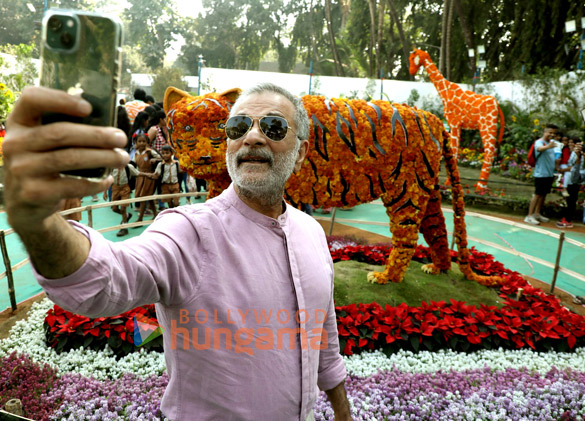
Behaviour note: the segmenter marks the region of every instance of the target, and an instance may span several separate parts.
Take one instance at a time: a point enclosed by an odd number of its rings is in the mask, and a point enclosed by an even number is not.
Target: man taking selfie
[[[8,121],[8,135],[4,142],[5,200],[8,220],[27,248],[38,280],[49,298],[67,310],[92,317],[116,315],[139,306],[155,302],[158,320],[162,327],[169,383],[161,404],[163,414],[173,420],[311,420],[318,387],[326,392],[338,420],[352,419],[344,385],[346,372],[339,348],[333,297],[333,266],[322,228],[312,218],[283,202],[284,184],[293,171],[300,169],[308,149],[309,120],[300,100],[278,86],[263,83],[242,94],[232,108],[226,125],[228,169],[233,182],[221,195],[202,204],[165,210],[140,236],[116,244],[95,231],[78,223],[68,223],[56,212],[64,199],[95,194],[112,184],[111,176],[98,182],[60,176],[60,172],[92,165],[113,168],[123,167],[128,161],[125,134],[116,129],[64,123],[39,124],[42,113],[55,112],[81,116],[90,114],[90,105],[81,99],[46,88],[26,88]]]

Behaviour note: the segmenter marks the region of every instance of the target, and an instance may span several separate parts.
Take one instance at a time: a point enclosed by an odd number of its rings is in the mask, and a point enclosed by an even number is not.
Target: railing
[[[477,243],[488,246],[507,253],[541,265],[553,269],[553,277],[551,283],[550,293],[554,292],[557,277],[559,272],[563,273],[585,283],[585,276],[581,274],[564,267],[560,266],[563,245],[565,242],[585,250],[585,244],[572,239],[566,238],[564,232],[557,234],[540,228],[503,219],[487,215],[466,211],[466,215],[478,217],[479,218],[513,226],[558,239],[557,256],[554,264],[537,257],[526,254],[513,249],[505,247],[495,243],[477,238],[468,236],[467,239]],[[329,234],[331,236],[335,222],[351,224],[359,224],[389,227],[389,222],[384,222],[368,221],[349,219],[340,219],[336,218],[336,208],[334,208],[330,217],[320,217],[314,216],[316,220],[330,221]],[[453,213],[453,209],[442,207],[443,212]],[[380,207],[383,204],[379,203]]]
[[[554,264],[544,260],[492,242],[468,236],[468,240],[476,242],[541,265],[553,269],[553,276],[550,293],[554,291],[558,272],[563,273],[585,283],[585,276],[559,265],[564,241],[585,250],[585,244],[572,239],[566,238],[564,232],[558,234],[539,228],[473,212],[466,212],[467,215],[506,224],[535,232],[547,236],[558,239],[558,244],[556,260]],[[159,195],[88,205],[60,212],[63,216],[77,212],[88,212],[88,221],[87,225],[93,228],[93,211],[96,209],[154,200],[162,200],[177,197],[198,197],[203,196],[207,194],[191,192],[185,193]],[[17,309],[13,276],[13,272],[29,263],[28,257],[12,266],[5,240],[6,236],[14,233],[13,229],[0,230],[0,246],[6,271],[0,274],[0,279],[8,278],[8,289],[12,310]],[[317,220],[330,221],[329,235],[331,235],[335,222],[382,226],[389,227],[389,222],[382,222],[345,219],[336,219],[336,208],[334,208],[330,218],[315,216]],[[125,228],[139,227],[151,224],[152,220],[142,221],[117,225],[99,229],[98,232],[107,232]],[[453,209],[443,208],[444,212],[452,213]]]
[[[157,195],[129,199],[112,202],[107,202],[83,206],[60,212],[62,216],[78,212],[88,212],[88,226],[93,228],[93,211],[97,209],[143,202],[144,201],[155,201],[178,197],[199,197],[208,195],[205,193],[190,192],[184,193]],[[6,243],[6,236],[14,234],[14,230],[12,228],[4,230],[0,230],[0,244],[4,265],[6,270],[0,274],[0,280],[7,278],[8,282],[8,291],[12,310],[15,311],[17,307],[13,274],[17,270],[28,264],[30,260],[26,258],[12,266]],[[117,230],[123,228],[130,228],[143,226],[151,224],[153,220],[147,220],[138,222],[122,224],[104,228],[98,230],[98,232],[107,232]]]

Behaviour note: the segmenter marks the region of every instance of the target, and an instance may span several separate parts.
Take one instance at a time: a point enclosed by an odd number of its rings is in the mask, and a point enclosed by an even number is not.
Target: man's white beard
[[[226,162],[229,175],[243,196],[251,200],[257,201],[264,206],[271,206],[276,204],[282,200],[284,189],[286,182],[294,170],[301,142],[297,142],[296,147],[288,152],[273,154],[271,150],[267,148],[260,149],[256,148],[242,148],[235,154],[226,153]],[[260,178],[257,173],[245,174],[240,165],[240,160],[244,157],[259,157],[268,160],[268,171],[261,169],[264,173]]]

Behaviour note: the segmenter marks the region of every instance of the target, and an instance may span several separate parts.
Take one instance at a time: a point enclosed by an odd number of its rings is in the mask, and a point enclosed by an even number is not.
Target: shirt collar
[[[288,206],[283,200],[285,211],[275,219],[262,214],[251,208],[244,202],[239,197],[235,191],[233,183],[231,183],[229,187],[219,196],[222,200],[236,209],[244,216],[257,224],[272,228],[285,225],[288,220],[289,211]]]

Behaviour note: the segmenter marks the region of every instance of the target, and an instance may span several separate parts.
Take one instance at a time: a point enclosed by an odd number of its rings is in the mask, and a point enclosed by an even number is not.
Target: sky
[[[177,6],[177,9],[180,14],[186,16],[197,17],[202,10],[202,0],[174,0]]]

